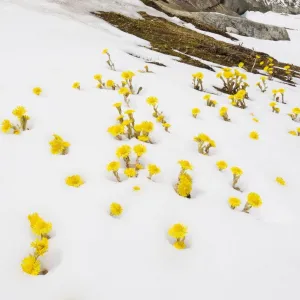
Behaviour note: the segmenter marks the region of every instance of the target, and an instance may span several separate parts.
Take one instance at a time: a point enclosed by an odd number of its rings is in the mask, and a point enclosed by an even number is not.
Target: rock
[[[226,32],[228,33],[239,34],[239,32],[236,28],[230,27],[226,27]]]
[[[227,32],[227,28],[231,28],[240,35],[257,38],[257,39],[272,40],[276,41],[279,40],[290,40],[288,33],[286,29],[281,27],[270,25],[254,22],[245,18],[243,18],[238,15],[228,15],[212,12],[200,12],[188,11],[172,8],[174,7],[178,8],[178,3],[183,0],[176,0],[176,6],[173,0],[173,5],[171,5],[161,1],[154,1],[162,10],[178,17],[187,17],[192,19],[199,23],[206,24],[210,26],[214,27],[224,32]],[[190,1],[197,1],[195,0],[188,0],[190,5]],[[246,1],[244,0],[236,0],[238,1]],[[229,0],[234,2],[235,0]]]

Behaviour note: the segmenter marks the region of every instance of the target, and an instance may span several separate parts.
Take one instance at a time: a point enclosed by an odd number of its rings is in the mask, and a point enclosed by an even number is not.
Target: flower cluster
[[[47,253],[49,247],[49,243],[48,239],[50,238],[48,234],[49,234],[52,229],[52,224],[43,220],[38,213],[34,213],[30,215],[29,214],[28,218],[32,232],[36,235],[40,237],[31,243],[31,247],[34,249],[34,253],[24,258],[21,264],[22,270],[26,273],[34,276],[47,274],[48,271],[44,269],[42,271],[41,264],[39,257],[40,257]]]
[[[179,224],[174,224],[168,231],[169,236],[175,239],[176,240],[173,244],[174,247],[179,250],[182,250],[186,248],[185,241],[186,236],[188,232],[187,228],[185,225],[178,223]]]
[[[228,108],[226,107],[221,107],[219,112],[220,116],[224,119],[222,120],[229,122],[230,120],[228,114]]]
[[[281,112],[280,111],[280,109],[281,108],[277,107],[277,103],[273,101],[274,102],[272,102],[268,105],[272,108],[272,112],[277,113]]]
[[[247,91],[243,89],[241,89],[235,94],[228,97],[231,101],[231,105],[239,108],[244,109],[247,107],[245,101],[245,100],[247,96]]]
[[[272,90],[273,96],[273,97],[274,102],[276,99],[276,102],[279,102],[280,98],[281,95],[281,102],[284,104],[286,104],[286,102],[284,102],[284,96],[285,90],[282,88],[281,88],[277,90],[276,89]]]
[[[266,92],[268,87],[266,82],[267,78],[266,76],[262,76],[260,77],[261,81],[257,82],[256,85],[257,86],[260,88],[261,92],[264,92],[262,93]]]
[[[246,74],[242,73],[238,70],[237,69],[233,70],[230,68],[227,67],[223,68],[223,72],[216,74],[217,78],[221,79],[223,83],[223,87],[222,90],[226,93],[231,95],[235,95],[238,91],[243,90],[247,90],[245,89],[249,86],[247,82],[246,83],[247,78]]]
[[[204,96],[203,97],[203,98],[206,102],[207,106],[214,107],[217,105],[217,101],[216,100],[212,100],[211,97],[212,96],[208,94]]]
[[[124,81],[122,83],[123,88],[125,88],[127,86],[131,94],[135,94],[135,92],[133,86],[133,81],[132,83],[133,77],[136,75],[131,71],[125,71],[123,72],[122,72],[121,76]],[[139,88],[136,94],[139,94],[141,92],[142,88],[143,87],[139,87]]]
[[[18,135],[22,131],[28,130],[27,125],[27,123],[30,118],[26,113],[27,111],[25,107],[21,106],[17,106],[12,112],[13,115],[18,118],[19,123],[16,125],[15,125],[8,120],[7,119],[2,122],[1,130],[5,133],[12,133]]]
[[[203,82],[204,74],[200,72],[196,72],[198,73],[192,74],[193,81],[193,85],[194,89],[198,90],[203,91]]]
[[[116,155],[119,159],[123,160],[125,164],[124,175],[129,178],[137,177],[139,175],[139,171],[145,168],[141,161],[140,161],[142,157],[147,151],[146,147],[142,144],[137,144],[132,148],[128,145],[123,145],[116,149]],[[118,161],[111,161],[107,166],[107,171],[112,172],[118,182],[122,182],[119,174],[119,170],[121,167],[121,163]],[[147,168],[149,173],[148,178],[152,180],[152,177],[160,172],[160,168],[153,164],[149,164]],[[134,152],[136,157],[134,160],[132,157],[132,152]]]
[[[260,64],[263,68],[264,65],[263,71],[264,70],[268,75],[269,80],[272,80],[273,79],[274,71],[274,62],[273,58],[269,57],[268,57],[266,61],[261,61]]]
[[[114,63],[112,62],[110,54],[108,50],[109,49],[104,49],[102,52],[102,54],[104,54],[108,56],[108,58],[107,63],[110,69],[114,71],[116,70],[115,67]]]
[[[260,196],[256,193],[252,192],[250,193],[249,193],[247,197],[247,201],[242,211],[246,213],[250,213],[249,212],[252,207],[257,208],[258,208],[262,205],[262,201]],[[238,198],[234,197],[230,197],[228,200],[229,205],[233,210],[240,206],[241,204],[241,200]]]
[[[147,104],[149,104],[153,109],[153,114],[152,114],[154,118],[155,118],[158,123],[161,123],[164,128],[166,132],[170,132],[168,131],[171,125],[170,124],[166,122],[165,117],[163,113],[163,112],[158,111],[158,98],[151,96],[146,99]]]
[[[300,121],[300,118],[297,117],[300,116],[300,107],[295,107],[291,110],[293,111],[289,114],[288,114],[291,118],[293,121]]]
[[[187,173],[188,171],[193,169],[193,168],[192,164],[188,161],[184,160],[181,160],[177,162],[180,164],[181,168],[178,178],[178,181],[175,186],[175,190],[177,193],[179,195],[186,198],[191,198],[192,184],[192,177]]]
[[[210,137],[203,133],[198,134],[200,135],[194,137],[194,141],[198,143],[198,152],[205,155],[208,155],[209,153],[210,148],[215,148],[216,146],[216,144],[214,140],[210,139]]]
[[[63,140],[59,135],[53,134],[54,139],[49,142],[51,148],[50,150],[52,154],[57,155],[64,155],[68,154],[69,149],[70,145],[70,143]]]

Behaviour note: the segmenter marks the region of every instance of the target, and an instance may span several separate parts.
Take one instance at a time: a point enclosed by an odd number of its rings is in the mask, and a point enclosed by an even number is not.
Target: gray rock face
[[[229,33],[235,34],[239,34],[239,32],[236,28],[230,27],[226,27],[226,32]]]
[[[198,12],[179,10],[175,9],[171,7],[167,3],[160,1],[154,2],[161,7],[163,11],[171,13],[172,15],[192,18],[197,22],[206,24],[216,28],[226,33],[228,27],[232,31],[230,32],[236,31],[240,35],[257,38],[257,39],[272,40],[289,40],[289,36],[287,30],[281,27],[263,24],[251,21],[238,15],[235,16],[212,12]],[[191,1],[197,1],[195,0],[188,0]],[[182,0],[176,0],[177,2]],[[237,0],[240,1],[245,1],[243,0]]]

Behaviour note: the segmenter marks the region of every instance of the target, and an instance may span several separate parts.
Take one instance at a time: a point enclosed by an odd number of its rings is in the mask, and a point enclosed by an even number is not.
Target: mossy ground
[[[235,45],[220,41],[204,34],[199,33],[193,30],[172,23],[163,18],[151,16],[143,12],[139,12],[143,19],[133,19],[120,14],[109,12],[96,12],[95,15],[115,26],[121,30],[141,38],[150,42],[153,50],[180,58],[181,62],[206,69],[213,70],[210,66],[190,57],[191,56],[222,65],[230,67],[236,66],[241,62],[245,63],[244,68],[249,72],[252,68],[256,55],[260,55],[261,60],[267,61],[269,55],[265,53],[261,53],[244,47],[240,45]],[[283,70],[274,68],[274,76],[286,82]],[[282,67],[286,64],[281,63],[274,59],[275,66]],[[258,63],[253,72],[260,72]],[[293,70],[300,71],[300,68],[293,66]]]

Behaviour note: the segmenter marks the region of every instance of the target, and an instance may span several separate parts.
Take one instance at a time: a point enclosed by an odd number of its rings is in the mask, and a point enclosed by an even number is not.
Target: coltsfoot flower
[[[276,177],[276,182],[280,185],[285,186],[286,184],[285,180],[281,177]]]
[[[173,245],[176,249],[181,250],[186,249],[186,245],[184,241],[176,241]]]
[[[80,82],[75,82],[72,84],[72,88],[80,90]]]
[[[240,206],[241,202],[241,200],[237,198],[233,197],[230,197],[228,201],[228,202],[230,206],[233,210],[237,207]]]
[[[160,169],[157,165],[153,164],[149,164],[147,168],[148,168],[149,175],[148,178],[151,179],[152,179],[153,176],[159,174],[161,170]]]
[[[228,108],[226,107],[221,107],[220,111],[219,112],[220,116],[225,120],[223,121],[230,121],[230,120],[228,116]]]
[[[189,161],[185,160],[179,160],[178,163],[181,167],[182,170],[185,171],[189,170],[193,170],[193,166]]]
[[[168,234],[172,237],[178,240],[185,238],[188,232],[188,230],[186,226],[180,223],[176,223],[178,224],[174,224],[168,231]]]
[[[140,191],[141,188],[138,186],[133,186],[133,191]]]
[[[262,201],[260,196],[256,193],[252,192],[248,194],[247,198],[247,202],[243,210],[243,212],[249,213],[249,212],[252,207],[257,208],[258,208],[262,205]]]
[[[113,173],[116,178],[118,182],[121,182],[121,180],[119,176],[118,172],[120,168],[120,162],[116,161],[114,161],[110,162],[107,166],[107,171],[112,172],[113,172]]]
[[[227,169],[228,166],[226,162],[224,161],[219,161],[217,162],[216,163],[217,168],[218,166],[219,171],[223,171],[223,170]]]
[[[65,183],[69,186],[75,187],[77,188],[84,184],[84,182],[80,175],[74,175],[70,176],[65,179]]]
[[[139,145],[135,145],[133,148],[133,150],[137,156],[139,158],[147,152],[147,148],[142,144],[137,144]]]
[[[149,105],[154,106],[156,106],[158,103],[158,98],[153,96],[151,96],[147,98],[146,101]]]
[[[51,149],[51,153],[55,155],[65,155],[68,153],[70,145],[70,143],[63,140],[59,135],[53,134],[54,139],[49,142]]]
[[[200,72],[193,74],[192,75],[193,81],[193,85],[194,89],[198,90],[203,91],[203,82],[204,74]]]
[[[39,87],[34,87],[32,91],[34,94],[38,96],[42,93],[42,89]]]
[[[123,158],[124,162],[125,160],[126,166],[128,169],[129,167],[130,159],[129,157],[131,153],[132,150],[130,146],[128,145],[123,145],[118,148],[117,147],[116,154],[118,158]]]
[[[197,118],[198,114],[201,112],[199,108],[193,108],[192,110],[192,114],[194,118]]]
[[[41,237],[42,238],[44,237],[49,238],[48,234],[51,232],[52,228],[52,224],[49,222],[44,221],[39,215],[38,213],[34,213],[30,215],[28,215],[28,219],[30,223],[30,227],[31,227],[33,233]]]
[[[122,214],[123,210],[122,206],[120,204],[113,202],[115,203],[111,203],[110,208],[110,215],[115,217],[116,216],[120,216]]]
[[[259,138],[259,134],[257,132],[253,131],[251,132],[250,132],[249,136],[251,139],[258,140]]]
[[[114,137],[119,140],[122,140],[122,136],[125,132],[125,128],[124,128],[123,124],[117,124],[119,125],[114,125],[108,128],[107,131],[108,132]]]
[[[134,168],[127,168],[124,170],[124,174],[129,178],[132,178],[137,176],[136,169]]]
[[[33,242],[31,243],[31,247],[34,248],[35,252],[35,256],[42,256],[48,251],[49,245],[48,240],[47,238],[43,238],[41,239],[37,239]]]
[[[6,119],[6,121],[5,119],[2,123],[1,129],[3,133],[8,133],[13,127],[13,126],[10,121]]]
[[[39,260],[35,257],[31,255],[28,255],[30,256],[24,258],[21,264],[21,265],[23,272],[24,272],[30,275],[35,276],[39,275],[41,271],[41,264]]]
[[[237,190],[241,190],[235,185],[237,184],[239,179],[240,179],[241,175],[243,175],[243,170],[238,167],[235,166],[231,168],[231,171],[233,175],[233,182],[232,187]]]
[[[25,107],[23,106],[17,106],[12,112],[13,115],[20,119],[21,117],[25,115],[27,111]]]

